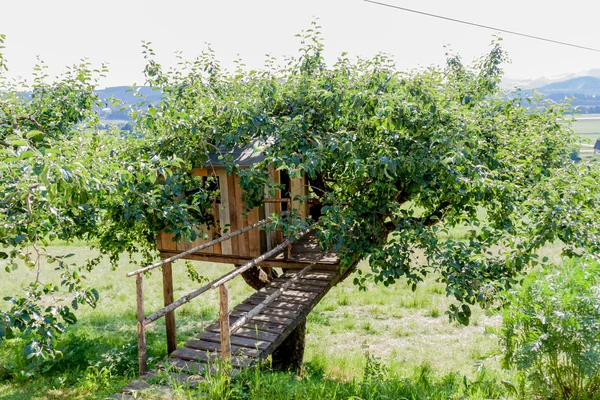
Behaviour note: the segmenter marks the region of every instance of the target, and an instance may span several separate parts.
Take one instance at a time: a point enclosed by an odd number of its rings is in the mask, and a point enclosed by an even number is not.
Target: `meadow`
[[[350,278],[335,287],[308,317],[305,362],[303,376],[249,370],[234,381],[227,398],[321,398],[327,392],[329,398],[399,398],[420,398],[425,393],[432,398],[484,398],[509,396],[514,374],[501,369],[499,359],[501,351],[497,331],[501,323],[501,314],[493,310],[475,309],[469,327],[449,322],[445,312],[451,301],[433,275],[414,291],[402,282],[387,287],[370,283],[365,291],[359,291]],[[79,320],[59,341],[58,345],[65,355],[61,359],[46,362],[32,375],[18,371],[27,367],[22,353],[25,343],[21,338],[8,340],[0,353],[0,399],[32,399],[103,398],[118,391],[129,381],[136,378],[137,369],[135,280],[125,278],[125,273],[138,267],[132,261],[125,259],[115,271],[104,261],[86,277],[90,285],[98,289],[101,298],[97,309],[83,308],[77,313]],[[181,345],[218,316],[218,293],[213,291],[182,307],[177,313],[178,341]],[[1,298],[18,292],[34,277],[35,271],[22,267],[9,275],[2,270]],[[164,319],[151,326],[148,341],[150,364],[155,363],[166,355]],[[154,272],[145,281],[145,306],[148,313],[161,307],[162,291],[160,274]],[[188,276],[183,261],[174,264],[175,298],[187,293],[197,286]],[[82,243],[67,245],[54,244],[47,249],[58,254],[74,253],[73,262],[82,261],[95,253]],[[216,278],[232,266],[194,262],[193,267],[206,278]],[[235,279],[230,288],[231,301],[234,305],[253,292],[241,279]],[[58,279],[51,265],[43,265],[41,280],[46,283]],[[195,398],[199,393],[179,387],[168,396],[180,398]],[[220,385],[211,388],[220,396],[224,393]],[[236,387],[241,381],[241,396],[235,396]],[[544,253],[553,257],[555,249],[547,248]],[[7,304],[0,304],[0,310],[6,310]],[[364,261],[359,268],[369,268]],[[55,297],[47,301],[62,300]]]
[[[600,114],[586,114],[578,116],[572,125],[572,127],[576,133],[580,135],[584,140],[584,144],[588,146],[582,146],[580,153],[582,157],[588,157],[593,156],[594,152],[591,146],[595,145],[596,140],[600,139]]]

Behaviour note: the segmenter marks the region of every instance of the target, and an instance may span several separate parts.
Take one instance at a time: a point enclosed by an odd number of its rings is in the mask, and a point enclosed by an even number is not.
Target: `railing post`
[[[290,243],[287,247],[284,257],[284,260],[291,260],[292,258],[292,244]],[[291,198],[289,199],[287,199],[288,208],[288,212],[291,213],[292,213],[292,202]]]
[[[147,370],[146,338],[144,320],[143,289],[143,278],[141,273],[136,276],[136,287],[137,309],[137,316],[138,352],[139,374],[141,376],[145,375]]]
[[[172,264],[169,262],[164,264],[162,268],[163,287],[164,307],[169,305],[174,302],[173,287]],[[169,311],[165,317],[166,328],[167,348],[168,354],[169,354],[176,350],[177,346],[176,334],[175,311]]]
[[[229,326],[228,295],[228,290],[225,283],[219,286],[220,302],[220,309],[219,313],[220,321],[220,329],[221,349],[221,353],[222,361],[227,362],[231,357],[230,324]]]

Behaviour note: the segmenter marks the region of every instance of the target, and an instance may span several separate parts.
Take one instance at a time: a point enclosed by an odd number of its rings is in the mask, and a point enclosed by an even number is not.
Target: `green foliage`
[[[506,367],[514,366],[523,371],[531,383],[533,392],[537,395],[567,399],[594,399],[600,397],[600,264],[589,260],[582,260],[578,262],[569,262],[562,266],[549,265],[526,278],[521,288],[515,291],[510,297],[511,303],[504,313],[503,340],[505,350],[503,362]]]
[[[211,182],[192,175],[193,166],[208,164],[210,154],[219,153],[230,173],[238,173],[247,208],[259,204],[266,192],[278,188],[268,177],[269,167],[285,171],[290,177],[304,175],[309,177],[310,195],[324,206],[316,228],[322,247],[337,249],[346,267],[358,259],[369,259],[371,271],[356,276],[356,283],[364,287],[368,278],[388,286],[403,278],[414,288],[430,273],[438,272],[447,294],[458,301],[447,310],[451,318],[467,324],[473,303],[488,306],[529,267],[537,263],[536,252],[545,242],[561,238],[571,254],[584,247],[593,252],[598,251],[598,189],[584,175],[598,173],[574,166],[569,158],[577,138],[560,120],[564,107],[550,104],[533,112],[521,106],[521,99],[507,97],[498,88],[506,56],[496,40],[489,53],[468,68],[458,56],[450,55],[446,67],[399,73],[386,55],[352,61],[343,53],[332,66],[325,64],[319,26],[315,25],[303,33],[300,54],[278,65],[270,58],[262,71],[224,71],[210,48],[191,62],[179,57],[178,68],[165,70],[156,60],[150,43],[143,44],[147,84],[162,95],[159,102],[146,102],[141,92],[134,92],[141,102],[129,110],[134,120],[132,131],[98,130],[96,82],[107,70],[103,67],[95,71],[85,60],[51,81],[42,62],[35,69],[33,83],[10,81],[0,73],[0,246],[0,262],[6,271],[13,271],[19,258],[37,274],[27,293],[12,297],[13,310],[1,314],[0,339],[14,331],[39,332],[42,349],[33,354],[52,353],[55,335],[76,320],[72,311],[79,304],[94,304],[98,294],[85,286],[82,276],[100,262],[95,256],[82,265],[56,264],[65,275],[60,283],[45,282],[40,260],[48,257],[45,247],[50,240],[85,240],[117,266],[122,253],[140,253],[145,264],[154,259],[156,232],[172,232],[175,241],[192,240],[205,234],[198,227],[213,227],[212,205],[219,194]],[[266,158],[249,169],[240,169],[227,150],[250,145],[260,147]],[[290,236],[316,221],[303,222],[294,211],[271,224]],[[43,304],[56,289],[70,293],[74,303],[50,308]],[[440,239],[440,234],[460,224],[469,230],[464,240]],[[413,264],[410,257],[417,251],[423,253],[428,264]],[[14,314],[52,317],[15,319]],[[8,64],[0,55],[0,72]]]

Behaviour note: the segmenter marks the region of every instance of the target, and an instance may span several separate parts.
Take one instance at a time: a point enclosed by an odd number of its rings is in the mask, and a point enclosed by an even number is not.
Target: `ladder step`
[[[239,328],[236,332],[234,336],[242,337],[256,340],[260,340],[270,342],[274,342],[278,338],[278,334],[271,333],[258,330],[254,330],[243,328]],[[215,326],[206,328],[206,332],[220,333],[219,327],[213,327]]]
[[[220,358],[218,354],[208,352],[204,351],[181,347],[172,352],[171,355],[172,358],[178,358],[183,360],[194,361],[202,363],[216,363],[220,361]],[[230,360],[231,365],[237,367],[246,367],[252,365],[252,359],[247,358],[238,356],[232,356]]]
[[[271,315],[267,315],[260,313],[262,314],[257,315],[253,317],[252,321],[261,321],[272,324],[276,324],[287,325],[293,322],[293,318],[288,318]],[[229,314],[233,317],[239,318],[247,314],[245,313],[247,312],[234,310]]]
[[[258,340],[242,337],[235,335],[231,335],[231,344],[242,347],[246,347],[252,349],[258,349],[263,350],[267,348],[271,343],[267,341]],[[200,334],[199,333],[198,338],[202,340],[218,343],[220,343],[220,336],[218,333],[208,332],[204,332]]]
[[[292,319],[296,318],[299,314],[299,312],[295,310],[285,309],[280,309],[267,307],[261,311],[261,314],[268,315],[283,317]],[[239,311],[245,311],[247,312],[252,310],[256,306],[251,304],[241,304],[236,306],[234,310]]]
[[[220,353],[221,351],[220,343],[192,339],[185,343],[185,347],[203,351],[208,351],[213,352]],[[261,351],[254,349],[232,345],[231,348],[233,355],[239,355],[251,357],[255,357],[259,355]]]

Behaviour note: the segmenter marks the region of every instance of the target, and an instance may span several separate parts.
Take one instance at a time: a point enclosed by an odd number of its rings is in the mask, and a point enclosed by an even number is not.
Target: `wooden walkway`
[[[265,307],[231,336],[231,346],[232,350],[231,367],[238,369],[254,365],[267,358],[292,332],[323,297],[342,278],[338,271],[315,269],[307,272],[288,287],[272,302]],[[177,349],[159,365],[181,384],[194,385],[201,381],[204,373],[210,368],[212,363],[220,359],[220,326],[218,320],[201,333],[186,342],[184,346]],[[284,274],[262,289],[256,292],[230,311],[229,320],[231,325],[263,301],[271,294],[278,290],[298,273],[298,270],[287,270]],[[151,386],[142,381],[135,381],[125,387],[115,398],[139,398],[139,392]],[[156,371],[150,371],[148,376],[156,375]],[[169,389],[164,387],[158,387],[159,391]]]

